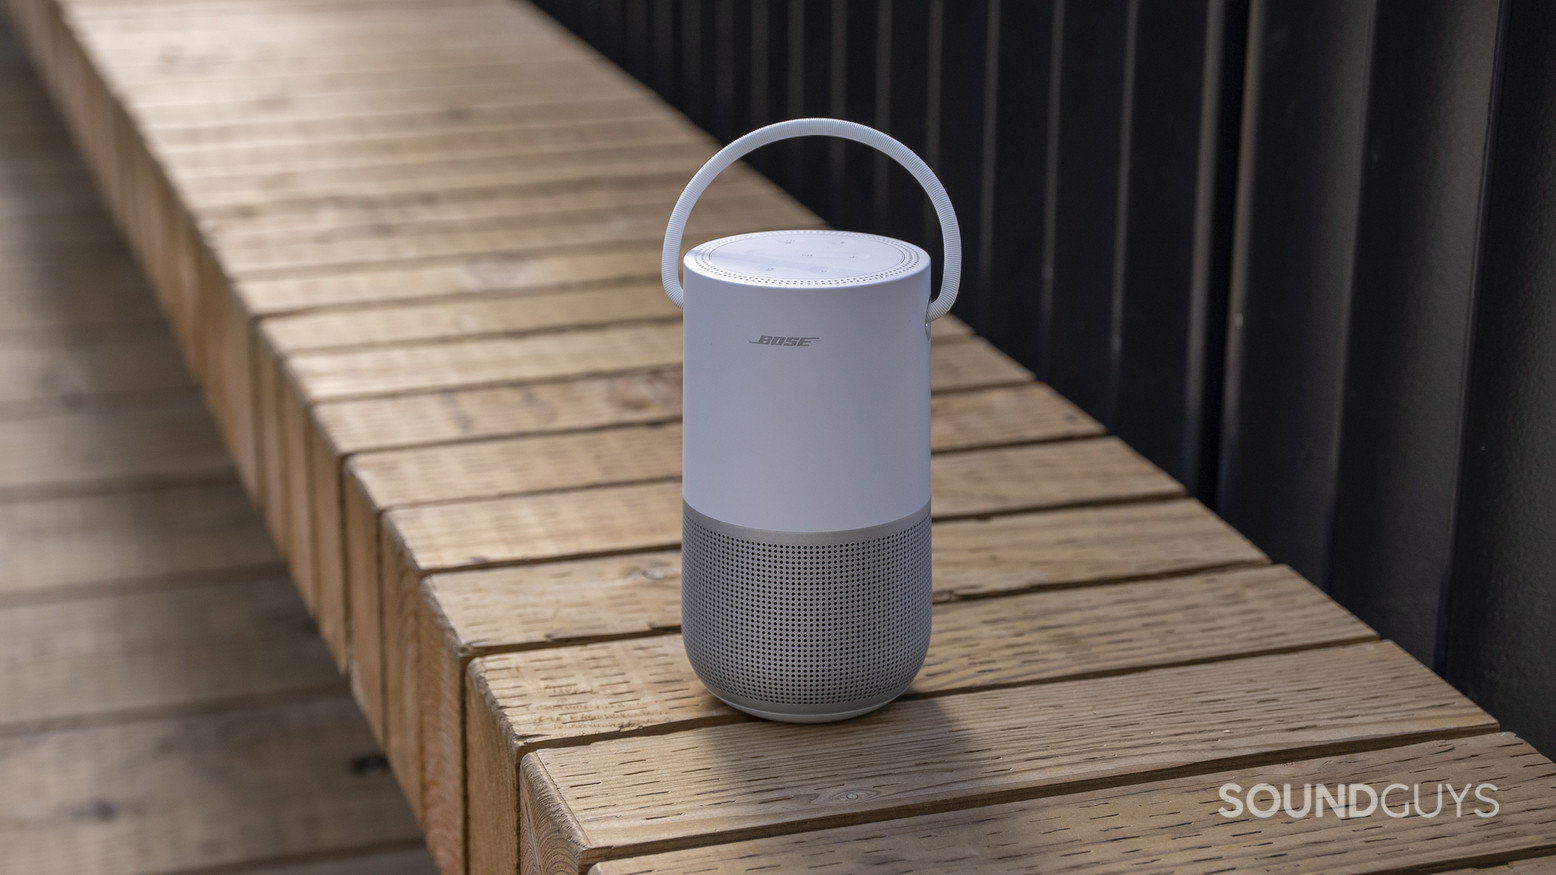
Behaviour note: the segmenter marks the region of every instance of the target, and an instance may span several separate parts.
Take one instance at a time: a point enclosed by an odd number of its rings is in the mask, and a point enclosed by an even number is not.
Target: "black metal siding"
[[[1175,476],[1279,561],[1291,564],[1550,753],[1556,752],[1556,371],[1556,5],[1532,0],[553,0],[540,4],[724,141],[773,120],[831,114],[877,126],[926,156],[958,206],[967,268],[955,312]],[[813,140],[767,148],[751,162],[837,226],[900,236],[938,252],[939,234],[923,197],[909,176],[858,145]]]

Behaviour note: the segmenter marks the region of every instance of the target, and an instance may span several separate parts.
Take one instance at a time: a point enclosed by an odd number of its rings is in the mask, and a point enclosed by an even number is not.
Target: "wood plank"
[[[316,405],[312,411],[321,431],[328,435],[339,455],[553,431],[571,431],[618,424],[624,425],[680,419],[682,376],[678,365],[658,369],[542,382],[523,382],[329,402]]]
[[[194,388],[176,345],[160,323],[149,321],[129,323],[130,331],[96,332],[94,337],[79,330],[33,328],[26,333],[0,341],[0,417],[61,411],[93,404],[139,400],[148,394],[159,395],[188,392]]]
[[[1500,864],[1489,864],[1472,868],[1447,870],[1442,875],[1549,875],[1556,872],[1556,855],[1544,855],[1536,857],[1526,858]]]
[[[579,99],[619,97],[642,93],[643,86],[620,71],[591,58],[583,60],[566,59],[532,65],[546,70],[547,75],[508,76],[461,84],[352,94],[297,93],[281,98],[238,99],[190,104],[161,104],[134,108],[136,118],[146,130],[248,125],[314,119],[335,119],[432,111],[449,112],[467,108],[493,105],[537,107]]]
[[[1101,678],[902,702],[852,722],[815,727],[754,722],[536,751],[521,762],[521,863],[524,873],[579,873],[604,859],[989,804],[1185,771],[1212,772],[1222,765],[1254,764],[1495,730],[1495,722],[1391,643],[1372,643]]]
[[[341,692],[342,685],[289,580],[278,576],[251,580],[230,580],[145,592],[107,594],[92,598],[0,607],[0,723],[0,734],[35,731],[42,727],[143,718],[328,691]]]
[[[314,862],[291,863],[253,868],[245,867],[242,871],[243,875],[439,875],[439,871],[429,852],[419,843],[414,847],[395,850],[373,851],[356,851],[346,856],[333,856]]]
[[[418,132],[432,132],[467,126],[539,126],[627,118],[644,111],[641,95],[624,93],[617,95],[602,95],[567,103],[536,104],[531,101],[496,102],[453,108],[437,108],[377,115],[237,122],[220,125],[160,129],[146,134],[159,153],[176,156],[213,148],[344,143],[357,138],[372,140]],[[317,65],[321,59],[305,58],[298,62]],[[383,63],[377,55],[371,59],[375,67]]]
[[[645,174],[632,177],[582,180],[559,187],[515,186],[409,194],[384,193],[352,199],[288,201],[258,204],[236,209],[206,211],[203,226],[226,247],[271,246],[359,238],[375,234],[407,234],[459,224],[544,222],[554,216],[648,204],[663,204],[667,214],[684,185],[684,180],[668,175]],[[754,172],[738,165],[705,194],[719,200],[773,192],[773,185]],[[317,153],[317,145],[301,147]]]
[[[28,257],[49,253],[56,257],[69,259],[73,255],[84,255],[121,244],[118,232],[100,210],[80,210],[33,216],[26,222],[0,221],[0,262],[17,256]],[[78,173],[85,176],[85,167],[79,167]],[[10,162],[2,162],[1,168]]]
[[[1061,590],[1004,598],[938,604],[929,656],[908,698],[1043,682],[1372,639],[1372,632],[1287,568],[1266,568],[1217,575]],[[680,635],[667,635],[484,656],[470,663],[470,720],[494,721],[492,727],[471,734],[471,739],[502,739],[510,750],[469,748],[466,771],[472,776],[470,824],[471,873],[514,871],[517,867],[518,773],[501,767],[541,748],[576,745],[626,735],[652,734],[750,720],[707,694],[685,660]],[[445,769],[462,772],[458,761],[429,769],[429,776]],[[1168,637],[1176,643],[1170,650],[1159,645]]]
[[[155,300],[149,293],[144,277],[133,261],[124,252],[102,252],[89,259],[63,263],[56,259],[0,262],[0,287],[6,291],[0,295],[0,331],[13,332],[153,319],[159,314]]]
[[[680,320],[680,311],[664,294],[660,286],[639,281],[594,288],[543,293],[493,294],[447,298],[432,301],[345,310],[318,310],[264,320],[260,327],[269,346],[282,356],[345,347],[383,346],[484,335],[514,335],[551,330],[657,320]]]
[[[130,492],[0,504],[0,603],[37,600],[112,589],[207,578],[216,574],[249,577],[275,573],[281,558],[265,534],[246,496],[234,481],[226,481]]]
[[[364,71],[330,71],[322,73],[279,71],[271,77],[233,80],[164,81],[143,83],[125,93],[126,101],[138,108],[216,106],[219,114],[225,104],[262,103],[268,107],[295,95],[330,96],[371,96],[415,90],[465,88],[507,81],[525,82],[539,78],[558,78],[579,70],[594,71],[598,61],[573,46],[548,42],[536,44],[521,52],[512,50],[506,57],[472,59],[463,65],[393,66]],[[359,26],[363,17],[359,14],[348,16]],[[178,45],[190,45],[181,39]]]
[[[1163,870],[1359,873],[1411,870],[1445,864],[1486,865],[1475,872],[1549,872],[1552,857],[1498,865],[1501,859],[1556,850],[1556,769],[1515,736],[1505,733],[1297,761],[912,818],[598,864],[591,875],[648,875],[652,873],[829,870],[859,872],[1099,871],[1146,865]],[[1365,784],[1379,793],[1394,783],[1422,787],[1426,812],[1433,811],[1437,785],[1496,785],[1497,815],[1486,819],[1473,813],[1492,809],[1471,794],[1460,808],[1462,815],[1390,817],[1381,812],[1359,817],[1223,817],[1217,788],[1230,781],[1246,788],[1262,783],[1293,787],[1300,810],[1303,785]],[[1389,804],[1398,813],[1406,797],[1395,789]],[[1445,793],[1447,812],[1456,809]]]
[[[699,141],[703,135],[683,118],[661,106],[626,100],[607,118],[568,118],[558,121],[529,121],[515,124],[473,124],[462,119],[452,119],[446,127],[393,132],[334,141],[246,143],[163,150],[172,159],[169,170],[183,180],[194,180],[227,174],[312,173],[334,169],[552,153],[564,149],[593,147],[604,143],[652,145]],[[278,87],[265,80],[244,80],[268,88]],[[368,81],[377,81],[383,72],[368,75]]]
[[[554,167],[571,164],[558,159],[575,152],[581,159],[599,151],[607,156],[628,147],[673,152],[673,146],[705,151],[706,135],[678,117],[663,113],[643,118],[612,119],[608,124],[559,123],[500,127],[463,125],[459,127],[335,143],[314,141],[304,145],[278,144],[263,150],[253,146],[241,152],[207,150],[180,156],[169,170],[194,200],[202,203],[211,197],[227,204],[237,192],[261,192],[282,196],[338,191],[337,185],[392,179],[396,171],[416,175],[441,165],[499,159],[516,163],[544,162]],[[205,160],[191,161],[197,154]]]
[[[0,844],[13,871],[46,875],[89,871],[109,875],[179,871],[350,850],[415,838],[416,825],[389,775],[351,768],[353,763],[373,754],[374,746],[352,702],[344,695],[313,702],[0,738],[0,789],[8,815],[0,824]]]
[[[649,241],[664,234],[665,212],[658,204],[634,207],[619,207],[606,212],[568,213],[546,224],[520,224],[516,226],[437,228],[402,236],[379,234],[359,239],[300,243],[282,247],[220,247],[222,262],[230,275],[243,278],[371,268],[388,263],[462,258],[499,252],[517,256],[573,250],[598,249],[629,241]],[[691,222],[694,240],[715,237],[714,228],[733,234],[779,227],[820,228],[818,219],[788,203],[742,198],[702,204]],[[523,162],[516,172],[549,182],[567,179],[537,159]],[[400,168],[390,168],[389,175],[405,186],[419,185],[420,181]],[[570,158],[574,165],[557,172],[597,179],[597,174]],[[458,184],[453,177],[440,176],[433,179],[433,186],[444,191]],[[476,189],[503,182],[473,178]]]
[[[0,420],[0,502],[136,487],[187,483],[229,478],[233,468],[200,398],[185,396],[144,401],[128,407],[89,408],[11,420]]]

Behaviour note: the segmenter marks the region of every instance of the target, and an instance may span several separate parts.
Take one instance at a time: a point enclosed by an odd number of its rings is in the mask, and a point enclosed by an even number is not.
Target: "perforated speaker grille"
[[[930,519],[927,508],[895,524],[870,530],[861,539],[756,532],[718,524],[689,509],[683,517],[683,633],[688,656],[699,675],[714,691],[774,705],[815,706],[858,701],[902,690],[917,673],[929,645],[932,596]]]

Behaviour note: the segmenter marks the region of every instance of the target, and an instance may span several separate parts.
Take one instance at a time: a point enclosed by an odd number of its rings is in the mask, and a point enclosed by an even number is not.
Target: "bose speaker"
[[[721,149],[693,178],[675,205],[666,234],[662,262],[665,293],[685,310],[682,627],[688,660],[709,691],[735,708],[766,719],[825,723],[877,710],[907,689],[920,668],[930,642],[932,591],[930,505],[930,322],[949,310],[959,282],[959,230],[948,197],[927,165],[898,141],[868,127],[832,119],[799,119],[761,128]],[[929,255],[916,245],[883,236],[827,230],[773,231],[727,237],[698,245],[684,257],[684,290],[677,269],[684,225],[698,197],[719,173],[751,150],[777,140],[808,135],[838,136],[874,146],[908,169],[927,191],[940,220],[945,248],[942,290],[931,302]]]

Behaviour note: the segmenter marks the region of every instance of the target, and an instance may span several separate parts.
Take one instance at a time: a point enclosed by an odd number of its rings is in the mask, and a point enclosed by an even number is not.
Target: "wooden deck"
[[[376,745],[240,485],[153,296],[98,200],[92,182],[13,36],[0,18],[0,873],[24,875],[168,875],[218,871],[254,875],[428,875],[436,870],[397,786],[381,767]]]
[[[750,721],[711,699],[689,673],[678,638],[680,316],[658,290],[658,246],[674,196],[716,144],[530,6],[513,0],[7,0],[190,358],[235,463],[380,741],[444,872],[889,871],[1158,868],[1353,871],[1516,863],[1509,871],[1549,869],[1556,850],[1556,768],[1289,570],[1277,567],[1159,471],[952,318],[934,324],[933,365],[936,630],[928,664],[908,697],[880,713],[842,725],[798,728]],[[1498,818],[1223,818],[1220,784],[1391,782],[1498,782]],[[735,169],[699,205],[688,240],[773,227],[817,227],[818,220],[753,172]],[[199,454],[174,452],[169,464],[197,465]]]

